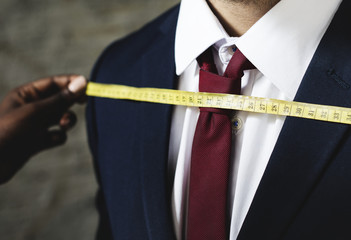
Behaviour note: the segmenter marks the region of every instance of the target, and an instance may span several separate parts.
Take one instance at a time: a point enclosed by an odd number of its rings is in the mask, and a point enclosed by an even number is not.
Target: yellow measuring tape
[[[347,108],[323,105],[286,101],[281,100],[248,96],[227,94],[223,94],[199,92],[191,92],[176,90],[153,88],[139,88],[122,85],[108,84],[89,82],[87,88],[86,94],[89,96],[110,98],[115,99],[125,99],[129,100],[187,106],[198,107],[206,107],[228,109],[245,111],[259,113],[271,114],[296,117],[347,124],[351,124],[351,108]]]

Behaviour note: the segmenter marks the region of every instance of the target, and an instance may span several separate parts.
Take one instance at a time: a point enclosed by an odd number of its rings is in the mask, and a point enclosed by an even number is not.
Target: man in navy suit
[[[197,57],[207,49],[211,50],[219,74],[223,73],[232,55],[239,49],[256,68],[243,73],[241,94],[336,106],[351,107],[351,30],[347,26],[351,19],[351,3],[340,0],[243,0],[183,0],[180,5],[173,8],[137,32],[110,45],[97,62],[92,75],[92,81],[142,87],[151,87],[197,91],[199,79]],[[233,115],[233,139],[228,200],[229,239],[350,239],[351,211],[351,146],[350,129],[348,125],[287,117],[238,112]],[[87,115],[90,146],[94,157],[100,188],[97,201],[100,214],[98,239],[185,239],[191,145],[199,112],[197,108],[184,107],[132,101],[91,98],[88,104]]]

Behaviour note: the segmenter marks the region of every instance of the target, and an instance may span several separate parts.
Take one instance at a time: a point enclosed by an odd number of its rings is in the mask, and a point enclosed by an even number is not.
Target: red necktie
[[[231,142],[232,134],[230,116],[229,118],[230,110],[210,108],[200,108],[200,115],[198,120],[193,142],[191,162],[189,196],[187,234],[187,240],[223,240],[228,239],[228,230],[226,222],[227,194],[231,149]],[[253,68],[252,64],[248,61],[242,53],[237,49],[229,63],[223,76],[216,75],[217,71],[214,63],[211,49],[209,48],[197,59],[200,66],[199,92],[206,92],[240,94],[241,86],[241,78],[245,69]]]

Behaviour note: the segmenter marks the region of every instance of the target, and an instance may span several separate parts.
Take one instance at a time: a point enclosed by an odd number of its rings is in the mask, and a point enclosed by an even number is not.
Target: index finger
[[[30,85],[31,85],[36,88],[37,91],[39,91],[43,92],[48,91],[54,88],[61,90],[67,88],[70,83],[76,78],[80,76],[78,75],[55,75],[57,76],[53,76],[45,78],[40,79],[30,83],[27,84]]]
[[[87,81],[85,77],[80,75],[57,75],[59,76],[54,76],[46,78],[40,79],[31,83],[31,85],[35,90],[38,95],[42,98],[45,98],[57,93],[65,89],[68,89],[74,98],[79,98],[83,96],[85,92],[86,84],[87,86]]]

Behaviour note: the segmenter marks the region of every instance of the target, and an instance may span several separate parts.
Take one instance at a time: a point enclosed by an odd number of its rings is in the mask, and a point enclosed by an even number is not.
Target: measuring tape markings
[[[115,99],[122,99],[158,103],[198,107],[204,107],[219,108],[237,110],[260,113],[297,117],[348,124],[351,124],[351,109],[347,108],[331,106],[288,101],[273,99],[239,95],[198,92],[190,92],[178,90],[154,88],[140,88],[121,85],[89,82],[86,93],[88,96],[103,97]]]

